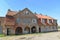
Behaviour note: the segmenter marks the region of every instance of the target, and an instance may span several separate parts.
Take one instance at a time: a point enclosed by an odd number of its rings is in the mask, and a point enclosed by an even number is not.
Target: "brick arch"
[[[39,27],[39,32],[41,32],[41,27]]]
[[[36,27],[34,25],[31,29],[31,31],[32,33],[36,33]]]
[[[25,33],[30,33],[30,27],[26,26],[24,30],[27,32]]]
[[[15,30],[15,34],[18,34],[16,35],[21,34],[22,34],[22,27],[17,27]]]

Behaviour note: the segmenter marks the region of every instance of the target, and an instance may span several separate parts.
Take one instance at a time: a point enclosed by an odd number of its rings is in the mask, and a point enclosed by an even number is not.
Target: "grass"
[[[33,35],[39,34],[39,35],[43,33],[32,33],[30,34],[26,34],[14,35],[15,34],[11,35],[8,35],[0,34],[0,37],[12,36],[22,36]]]
[[[5,35],[4,34],[0,34],[0,37],[4,37]]]
[[[26,34],[14,35],[6,35],[7,36],[23,36],[34,35],[39,35],[47,33],[51,33],[50,32],[46,32],[42,33],[43,32],[39,33],[36,33]],[[0,34],[0,37],[5,37],[5,36],[4,34]]]

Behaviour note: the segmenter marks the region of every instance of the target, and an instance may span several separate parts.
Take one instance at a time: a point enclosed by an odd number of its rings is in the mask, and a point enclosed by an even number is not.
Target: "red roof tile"
[[[9,12],[5,15],[9,15],[12,16],[16,14],[18,12],[12,11],[7,11]]]
[[[49,16],[38,14],[35,15],[39,18],[48,19],[55,19]]]

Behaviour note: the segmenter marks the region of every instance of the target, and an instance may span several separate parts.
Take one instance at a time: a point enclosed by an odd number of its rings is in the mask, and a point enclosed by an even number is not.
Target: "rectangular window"
[[[41,22],[41,19],[39,17],[38,21]]]
[[[29,12],[27,11],[22,12],[25,14],[23,15],[29,15]]]
[[[28,18],[22,20],[24,21],[22,22],[26,23],[30,23],[30,19]]]
[[[53,20],[53,23],[57,23],[57,20]]]
[[[47,19],[42,19],[42,23],[46,23],[47,21]]]
[[[52,23],[52,20],[50,19],[49,18],[48,23]]]

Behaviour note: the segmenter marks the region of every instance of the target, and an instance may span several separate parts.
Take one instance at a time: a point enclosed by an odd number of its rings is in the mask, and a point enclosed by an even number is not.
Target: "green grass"
[[[5,35],[4,34],[0,34],[0,37],[4,37]]]
[[[43,32],[39,33],[35,33],[27,34],[15,35],[8,35],[0,34],[0,37],[12,36],[22,36],[33,35],[37,35],[38,34],[39,35],[47,33],[51,33],[50,32],[46,32],[42,33]]]

